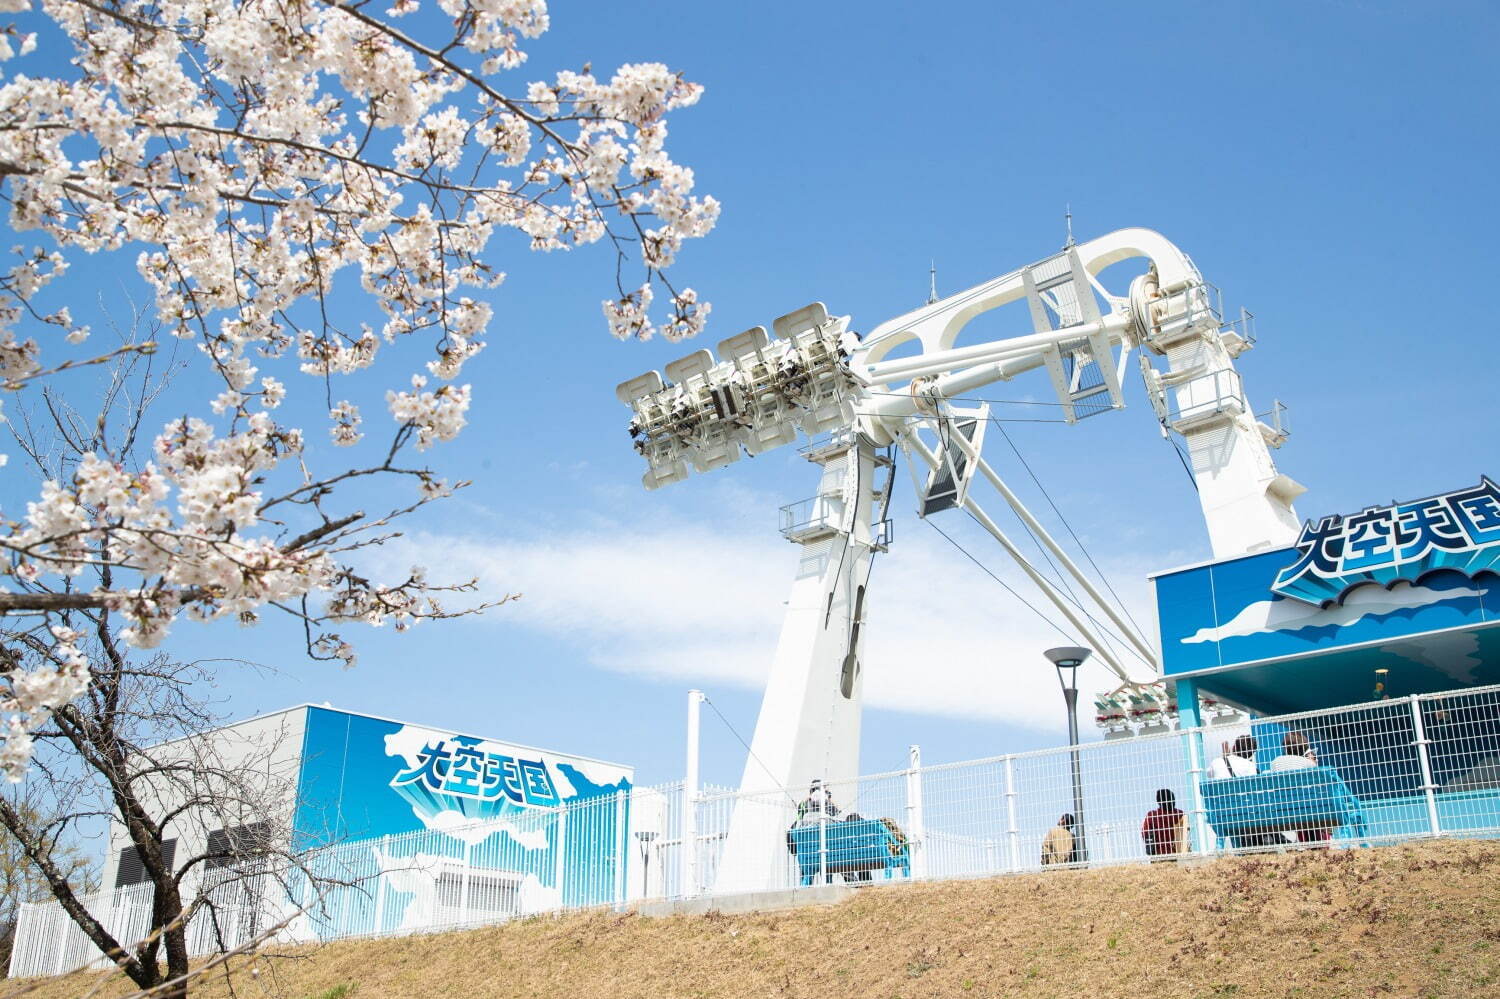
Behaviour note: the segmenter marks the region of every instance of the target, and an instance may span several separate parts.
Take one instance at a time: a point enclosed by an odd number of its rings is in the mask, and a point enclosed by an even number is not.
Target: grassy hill
[[[650,918],[609,913],[540,918],[462,933],[341,943],[243,962],[232,973],[240,996],[418,997],[422,999],[626,997],[1036,997],[1162,999],[1169,997],[1500,997],[1500,842],[1441,841],[1367,850],[1314,852],[941,883],[870,888],[839,905],[751,915]],[[80,996],[101,983],[97,973],[47,981],[27,996],[42,999]],[[222,976],[202,984],[194,994],[218,999],[229,994]],[[129,991],[107,983],[97,994],[110,997]]]

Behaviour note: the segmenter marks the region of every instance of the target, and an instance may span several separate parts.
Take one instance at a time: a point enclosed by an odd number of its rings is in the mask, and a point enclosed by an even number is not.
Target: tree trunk
[[[165,922],[157,924],[167,926],[163,934],[167,967],[164,980],[176,983],[163,989],[159,994],[159,999],[188,999],[189,986],[185,978],[189,970],[189,956],[186,938],[187,927],[183,917],[183,905],[176,880],[168,878],[166,883],[158,887],[158,894],[165,897],[166,904],[161,908],[160,916]]]

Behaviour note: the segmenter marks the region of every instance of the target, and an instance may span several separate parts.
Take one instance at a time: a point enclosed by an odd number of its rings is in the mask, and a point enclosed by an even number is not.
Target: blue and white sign
[[[379,877],[381,887],[359,889],[380,902],[365,917],[368,931],[412,930],[430,926],[433,919],[456,921],[498,914],[524,914],[569,905],[593,905],[617,900],[629,857],[629,795],[634,777],[630,767],[320,707],[307,707],[294,833],[299,849],[330,848],[324,857],[344,878],[351,869],[363,877]],[[309,935],[334,933],[334,916],[323,910],[309,919]]]
[[[1500,566],[1500,487],[1484,476],[1478,486],[1400,504],[1370,508],[1350,516],[1334,515],[1306,523],[1296,543],[1297,560],[1279,572],[1271,588],[1275,593],[1319,606],[1340,600],[1350,589],[1370,582],[1388,587],[1400,580],[1415,583],[1437,570],[1451,570],[1469,578]]]
[[[1490,646],[1500,641],[1500,484],[1483,476],[1478,485],[1421,499],[1308,521],[1293,548],[1265,551],[1161,574],[1155,577],[1164,672],[1178,675],[1359,648],[1368,668],[1400,668],[1410,682],[1420,673],[1432,683],[1474,684],[1496,673]]]
[[[465,841],[478,841],[499,834],[532,849],[543,844],[539,815],[565,803],[631,789],[633,773],[629,767],[324,708],[309,708],[300,793],[299,832],[313,842],[399,834],[424,828],[447,833]]]
[[[391,787],[414,804],[446,806],[467,816],[487,817],[505,810],[507,805],[522,807],[551,807],[560,803],[557,790],[542,759],[527,759],[471,739],[441,738],[424,739],[422,748],[415,751],[415,763],[392,778]]]

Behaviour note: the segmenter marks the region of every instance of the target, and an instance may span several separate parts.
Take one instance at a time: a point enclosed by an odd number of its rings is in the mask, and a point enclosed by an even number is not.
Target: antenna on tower
[[[938,300],[938,296],[936,288],[936,278],[935,261],[932,261],[930,267],[930,280],[929,295],[927,300],[927,304],[935,304]]]
[[[1073,233],[1071,208],[1069,203],[1065,203],[1066,244],[1063,249],[1070,249],[1075,245],[1075,241]]]

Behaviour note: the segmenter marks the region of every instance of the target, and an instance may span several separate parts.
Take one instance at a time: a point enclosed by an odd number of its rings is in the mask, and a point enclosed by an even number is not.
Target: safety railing
[[[800,543],[835,534],[840,530],[844,515],[844,505],[842,496],[835,494],[822,494],[779,507],[779,531],[790,541]]]
[[[1167,416],[1170,426],[1181,434],[1209,423],[1235,417],[1249,412],[1239,372],[1231,368],[1224,368],[1178,382],[1166,382],[1170,389]]]
[[[1288,407],[1279,400],[1273,400],[1272,408],[1255,416],[1268,443],[1277,448],[1286,441],[1292,433],[1288,416]]]
[[[621,792],[510,816],[505,823],[419,832],[324,847],[304,857],[305,875],[230,881],[209,911],[190,927],[189,948],[198,955],[237,945],[284,922],[277,940],[304,941],[422,932],[501,921],[534,913],[840,883],[859,884],[988,876],[1065,867],[1101,866],[1243,851],[1347,847],[1439,836],[1500,836],[1500,686],[1374,701],[1366,704],[941,765],[920,766],[852,779],[821,778],[818,786],[742,793],[707,787],[692,795],[680,784]],[[102,959],[55,903],[22,906],[11,965],[11,975],[53,974]],[[152,897],[145,885],[87,899],[86,905],[123,941],[144,936]]]

